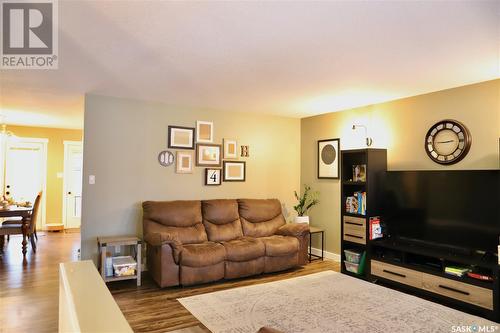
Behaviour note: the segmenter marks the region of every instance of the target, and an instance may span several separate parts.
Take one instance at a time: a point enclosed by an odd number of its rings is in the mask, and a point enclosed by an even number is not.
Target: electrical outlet
[[[95,175],[89,175],[89,183],[90,185],[94,185],[96,180],[95,179]]]

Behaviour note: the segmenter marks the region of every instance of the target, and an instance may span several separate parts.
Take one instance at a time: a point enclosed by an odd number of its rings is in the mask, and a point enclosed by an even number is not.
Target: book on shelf
[[[376,239],[383,238],[383,231],[381,221],[379,216],[375,216],[377,217],[370,217],[369,222],[369,232],[370,240],[374,240]]]
[[[465,276],[470,270],[469,268],[453,266],[449,266],[445,267],[445,273],[447,274],[456,276],[461,277]]]
[[[479,273],[471,272],[469,272],[467,273],[468,277],[475,279],[486,281],[492,281],[494,280],[491,276]]]
[[[356,192],[351,196],[346,197],[345,210],[348,213],[358,214],[362,215],[366,215],[366,192]]]

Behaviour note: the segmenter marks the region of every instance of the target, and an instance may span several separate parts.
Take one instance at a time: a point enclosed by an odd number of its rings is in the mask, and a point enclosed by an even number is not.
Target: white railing
[[[77,262],[61,263],[60,268],[59,295],[59,332],[90,332],[95,333],[128,332],[133,332],[132,330],[95,267],[91,260]]]

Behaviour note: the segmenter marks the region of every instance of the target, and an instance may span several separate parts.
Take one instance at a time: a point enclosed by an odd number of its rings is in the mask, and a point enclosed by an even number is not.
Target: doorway
[[[73,229],[80,228],[81,220],[82,189],[83,173],[83,145],[81,141],[64,141],[64,164],[63,187],[63,224],[65,229]]]
[[[3,193],[11,198],[16,202],[28,202],[33,203],[38,192],[43,192],[42,200],[36,224],[38,229],[45,229],[46,207],[46,197],[47,149],[48,139],[24,138],[15,137],[7,140],[5,148],[5,170],[3,188]]]

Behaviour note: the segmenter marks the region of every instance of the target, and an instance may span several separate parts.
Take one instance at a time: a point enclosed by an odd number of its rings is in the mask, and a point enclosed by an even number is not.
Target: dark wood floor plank
[[[58,332],[58,275],[59,263],[77,260],[81,236],[77,233],[40,233],[36,254],[29,248],[25,263],[23,261],[20,249],[21,237],[13,236],[10,241],[5,243],[4,252],[0,257],[0,332]],[[199,325],[205,332],[209,331],[178,302],[177,298],[190,296],[238,287],[280,280],[327,270],[339,271],[339,264],[332,261],[317,261],[302,268],[280,273],[263,275],[256,277],[221,282],[191,287],[158,288],[146,272],[143,277],[142,286],[137,287],[134,281],[120,281],[107,284],[109,288],[132,328],[137,332],[165,332]]]
[[[6,241],[0,257],[0,332],[57,332],[58,326],[59,263],[77,260],[80,243],[80,233],[46,233],[38,232],[39,239],[37,243],[37,252],[32,252],[30,245],[24,261],[21,252],[21,246],[22,236],[11,236],[10,241]]]
[[[129,281],[116,282],[108,285],[114,297],[135,332],[164,332],[198,325],[204,327],[201,323],[184,308],[176,299],[201,294],[232,288],[252,285],[281,280],[328,270],[339,271],[339,263],[331,261],[316,261],[301,268],[279,273],[261,275],[256,277],[226,281],[190,287],[176,287],[160,289],[154,283],[146,272],[143,278],[143,285],[139,288]]]

